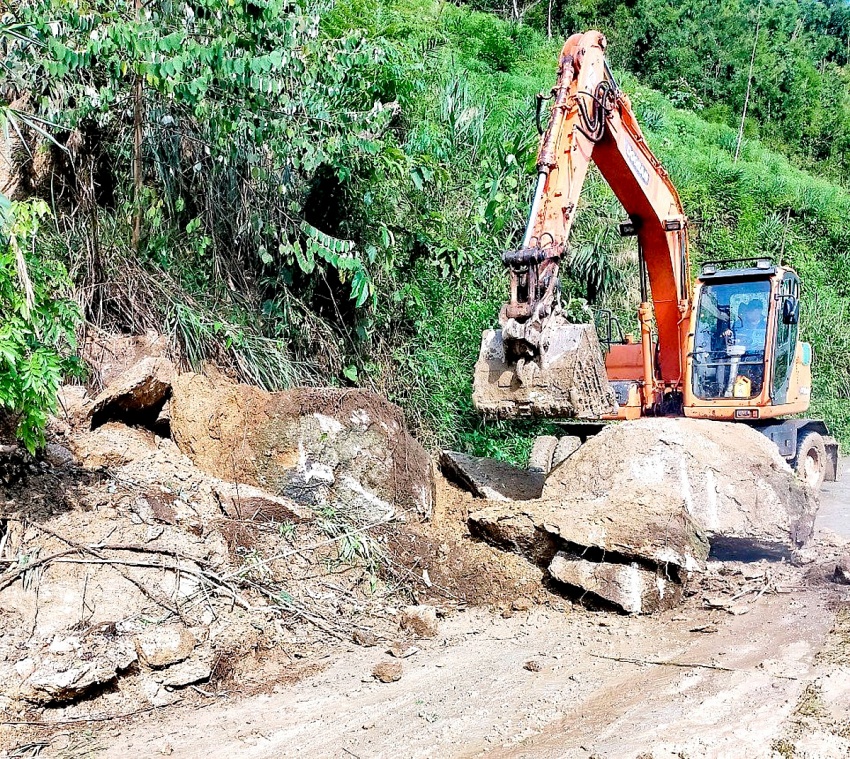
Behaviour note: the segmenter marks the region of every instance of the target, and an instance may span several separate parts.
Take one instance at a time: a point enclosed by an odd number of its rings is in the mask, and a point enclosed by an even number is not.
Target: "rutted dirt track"
[[[99,737],[106,757],[151,756],[164,752],[176,757],[358,756],[362,757],[433,756],[635,757],[648,752],[654,757],[765,756],[793,729],[795,711],[805,688],[832,665],[816,665],[816,654],[825,646],[835,615],[827,608],[836,597],[832,590],[807,590],[760,598],[744,616],[687,608],[654,617],[625,618],[587,612],[566,614],[552,609],[537,608],[507,619],[479,610],[457,613],[444,623],[440,638],[423,643],[419,652],[403,661],[404,675],[400,682],[380,685],[369,676],[373,665],[385,657],[382,648],[351,648],[330,658],[326,669],[278,692],[238,701],[226,697],[204,709],[179,710],[158,720],[152,717]],[[850,742],[831,736],[831,756],[843,756]],[[629,663],[615,659],[676,662],[685,666]],[[717,632],[690,632],[706,624],[715,625]],[[536,673],[523,666],[533,660],[542,668]]]

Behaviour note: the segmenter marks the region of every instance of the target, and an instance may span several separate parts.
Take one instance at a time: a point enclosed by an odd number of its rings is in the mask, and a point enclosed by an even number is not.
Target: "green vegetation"
[[[75,331],[79,318],[79,308],[70,298],[71,284],[63,265],[49,256],[36,254],[34,244],[40,225],[49,212],[44,202],[11,203],[0,195],[0,338],[0,406],[14,414],[17,424],[17,435],[31,452],[44,443],[44,430],[48,414],[55,411],[57,392],[63,376],[77,372],[77,365],[71,354],[75,344]]]
[[[213,359],[240,378],[271,388],[307,382],[355,383],[375,388],[402,405],[422,441],[519,460],[527,451],[533,429],[527,425],[482,425],[471,407],[470,384],[482,329],[494,325],[507,288],[498,253],[518,245],[527,212],[537,143],[532,96],[551,87],[561,40],[545,37],[545,3],[530,10],[522,24],[441,2],[349,0],[290,3],[283,0],[197,0],[190,5],[157,0],[142,5],[91,0],[73,6],[60,0],[24,0],[2,23],[6,80],[0,102],[15,103],[16,127],[49,169],[24,159],[20,192],[51,201],[56,222],[40,231],[38,250],[65,260],[80,290],[87,319],[123,331],[156,328],[170,334],[190,365]],[[694,228],[694,259],[769,253],[798,267],[807,289],[804,329],[816,352],[815,408],[848,444],[850,440],[850,232],[850,195],[841,185],[848,167],[847,22],[840,4],[811,3],[789,49],[776,29],[795,3],[765,5],[761,12],[766,31],[757,52],[745,139],[736,163],[737,127],[752,47],[752,3],[723,7],[724,37],[717,35],[714,5],[679,4],[676,18],[647,0],[629,6],[588,2],[555,11],[555,22],[572,30],[599,22],[611,39],[611,53],[650,142],[676,181]],[[599,176],[591,174],[573,236],[574,259],[564,286],[567,297],[594,299],[634,325],[636,268],[633,244],[612,234],[623,213]],[[800,63],[770,91],[775,55],[801,54]],[[710,48],[723,53],[723,66],[702,64],[701,52]]]

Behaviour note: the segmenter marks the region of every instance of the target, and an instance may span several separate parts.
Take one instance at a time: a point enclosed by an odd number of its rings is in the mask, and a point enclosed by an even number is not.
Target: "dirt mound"
[[[301,388],[270,394],[254,387],[217,382],[201,375],[183,374],[174,381],[170,407],[172,436],[178,445],[200,468],[225,479],[254,485],[319,509],[330,508],[345,512],[359,511],[361,517],[373,522],[384,521],[398,509],[406,509],[427,518],[432,510],[432,488],[430,460],[422,447],[408,435],[400,409],[369,391],[328,388]]]

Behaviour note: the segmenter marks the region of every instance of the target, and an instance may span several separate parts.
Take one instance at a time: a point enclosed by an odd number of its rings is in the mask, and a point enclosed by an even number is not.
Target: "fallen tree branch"
[[[749,670],[702,663],[692,663],[672,661],[654,660],[648,660],[624,657],[615,657],[598,654],[591,654],[592,657],[614,661],[639,665],[654,665],[669,666],[683,668],[698,668],[714,670],[737,673],[753,674],[752,670]],[[793,676],[775,674],[770,675],[776,678],[796,681],[800,678]]]

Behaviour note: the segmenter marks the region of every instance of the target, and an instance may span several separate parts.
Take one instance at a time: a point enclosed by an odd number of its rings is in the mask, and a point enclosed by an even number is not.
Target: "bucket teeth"
[[[570,324],[557,316],[548,321],[541,334],[541,344],[546,347],[537,358],[509,362],[506,358],[502,330],[486,330],[483,334],[479,358],[475,368],[473,388],[473,404],[487,419],[538,418],[580,418],[595,419],[615,412],[617,407],[613,390],[608,381],[603,357],[594,326],[590,324]]]

